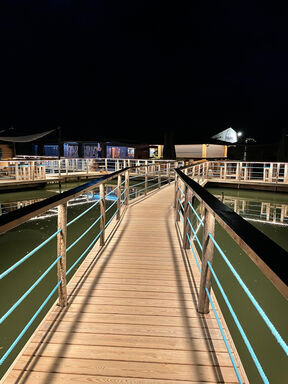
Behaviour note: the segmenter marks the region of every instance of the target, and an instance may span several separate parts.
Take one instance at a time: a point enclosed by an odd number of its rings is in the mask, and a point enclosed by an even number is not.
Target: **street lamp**
[[[244,153],[243,157],[243,161],[246,161],[247,157],[247,143],[250,142],[256,142],[256,140],[252,138],[246,138],[245,141]]]

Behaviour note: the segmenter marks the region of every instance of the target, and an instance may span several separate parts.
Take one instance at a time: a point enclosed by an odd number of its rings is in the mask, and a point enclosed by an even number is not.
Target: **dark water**
[[[268,379],[272,383],[283,384],[288,382],[288,361],[287,357],[246,295],[226,265],[218,251],[216,249],[213,264],[215,270],[229,300],[259,360]],[[286,250],[288,251],[288,195],[266,192],[220,189],[208,189],[226,204]],[[247,286],[286,342],[288,338],[288,307],[287,302],[283,297],[251,260],[225,232],[221,227],[217,224],[215,237],[218,243]],[[213,285],[216,295],[244,366],[251,383],[263,383],[238,331],[222,297],[215,283]]]
[[[57,229],[57,210],[51,210],[37,218],[29,221],[22,225],[0,236],[0,274],[24,256],[30,251],[54,233]],[[56,237],[0,281],[0,316],[2,316],[40,276],[56,258]],[[0,356],[2,357],[6,351],[57,283],[57,270],[55,266],[29,295],[0,326]],[[59,192],[57,186],[50,186],[43,190],[25,191],[6,194],[0,194],[1,213],[4,214],[10,211],[53,195]],[[8,368],[56,299],[57,295],[57,290],[21,340],[0,368],[0,379]],[[67,246],[73,243],[100,215],[98,204],[68,228],[67,237]],[[99,222],[67,253],[67,271],[84,251],[99,232]],[[81,196],[68,205],[68,222],[86,209],[98,199],[97,194],[100,192],[96,189],[93,193]],[[143,185],[130,190],[130,199],[138,196]],[[106,213],[106,223],[116,211],[116,204]],[[79,184],[62,185],[62,191],[73,188]],[[71,272],[68,276],[69,281],[81,263],[81,261]],[[106,200],[107,209],[115,200]],[[114,188],[116,184],[111,184],[107,189],[107,193]],[[136,180],[129,185],[137,184]],[[117,196],[111,194],[112,198]],[[156,187],[152,186],[151,190]]]

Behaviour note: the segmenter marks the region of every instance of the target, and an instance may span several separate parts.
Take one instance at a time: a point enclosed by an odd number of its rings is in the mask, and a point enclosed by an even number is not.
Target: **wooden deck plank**
[[[196,309],[193,308],[185,310],[185,317],[181,308],[180,309],[167,307],[148,307],[136,306],[114,305],[110,305],[86,304],[84,308],[82,307],[80,308],[81,304],[76,304],[72,303],[69,308],[69,312],[79,312],[81,308],[81,313],[94,313],[117,314],[133,314],[137,315],[154,316],[163,316],[182,317],[180,318],[189,317],[198,317],[199,315]],[[211,318],[215,318],[214,314],[215,313],[211,312],[205,316],[206,319]],[[58,307],[53,310],[59,312]]]
[[[113,316],[110,314],[99,314],[91,313],[87,312],[82,314],[81,319],[77,312],[69,311],[62,316],[61,317],[61,321],[71,322],[75,323],[79,322],[98,323],[111,323],[111,318],[114,324],[138,324],[142,325],[175,326],[185,326],[187,322],[191,327],[208,328],[218,328],[216,320],[212,319],[207,319],[196,317],[186,317],[184,318],[180,316],[176,317],[177,316],[153,316],[149,315],[121,314],[113,314]],[[57,312],[52,312],[47,316],[47,320],[51,321],[55,320],[58,314]]]
[[[73,374],[68,374],[54,373],[50,372],[49,375],[49,381],[55,384],[61,384],[65,383],[68,384],[89,384],[93,383],[102,384],[190,384],[194,381],[172,380],[152,379],[148,379],[121,377],[109,377],[105,376],[89,375],[81,376]],[[47,373],[43,372],[34,371],[24,372],[20,380],[18,371],[12,371],[7,380],[7,384],[23,384],[28,382],[31,384],[35,384],[47,382]],[[213,384],[211,383],[205,382],[208,384]]]
[[[119,361],[108,360],[86,359],[87,358],[79,359],[63,358],[55,360],[55,357],[37,357],[29,365],[30,357],[23,355],[21,359],[15,364],[15,370],[30,370],[44,372],[56,372],[69,374],[88,375],[116,376],[140,378],[181,380],[201,382],[208,381],[218,383],[220,373],[222,377],[220,380],[236,383],[234,369],[229,367],[222,367],[221,372],[217,372],[217,367],[209,366],[178,364],[172,364],[158,363],[122,361],[119,356]]]
[[[3,384],[20,383],[54,384],[71,383],[137,384],[183,384],[204,382],[209,383],[236,383],[237,379],[213,313],[201,316],[197,311],[197,293],[200,275],[196,270],[194,276],[189,275],[186,256],[180,246],[174,220],[174,211],[172,207],[173,186],[162,189],[148,198],[129,207],[118,229],[105,247],[99,252],[99,245],[95,246],[75,274],[68,286],[69,306],[63,310],[55,306],[42,322],[13,368],[4,380]],[[191,259],[192,268],[196,267]]]
[[[60,344],[86,345],[134,347],[161,349],[178,350],[187,350],[210,351],[226,352],[227,350],[223,340],[219,339],[198,339],[195,343],[192,337],[176,337],[141,335],[131,335],[127,334],[123,335],[115,334],[110,335],[108,334],[102,334],[80,333],[74,332],[68,339],[66,333],[57,331],[53,332],[37,331],[31,342],[42,343],[46,342]]]

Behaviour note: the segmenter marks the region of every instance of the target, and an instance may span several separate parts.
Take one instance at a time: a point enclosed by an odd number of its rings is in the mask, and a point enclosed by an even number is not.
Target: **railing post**
[[[167,163],[168,169],[168,182],[170,185],[171,181],[171,163],[169,163],[171,162]]]
[[[105,242],[105,231],[106,215],[106,211],[105,213],[106,208],[105,191],[105,184],[103,183],[104,184],[100,184],[99,188],[100,192],[100,213],[101,217],[100,222],[100,229],[101,233],[100,238],[100,246],[104,246]]]
[[[158,187],[160,190],[161,184],[161,164],[159,164],[158,167]]]
[[[105,158],[105,171],[108,172],[108,160],[109,159]]]
[[[199,293],[198,306],[198,312],[203,313],[209,313],[209,300],[206,291],[206,287],[210,293],[211,287],[211,278],[212,274],[207,262],[213,263],[214,245],[209,235],[210,233],[214,238],[215,228],[215,218],[212,213],[205,208],[205,214],[203,236],[203,240],[202,244],[203,246],[202,255],[202,259],[201,276]]]
[[[57,263],[57,269],[58,281],[62,281],[58,288],[58,305],[61,307],[67,307],[67,298],[66,275],[66,253],[67,231],[67,203],[58,205],[58,230],[62,229],[57,236],[57,257],[61,256]]]
[[[58,174],[60,180],[61,178],[61,160],[58,160]]]
[[[32,161],[31,164],[31,168],[32,178],[31,176],[33,182],[35,178],[35,161]]]
[[[125,194],[125,205],[128,205],[129,203],[129,171],[128,169],[125,173],[125,191],[126,189]]]
[[[224,166],[224,180],[226,180],[227,176],[227,164],[225,161]]]
[[[241,178],[240,165],[240,164],[238,161],[236,164],[236,172],[235,179],[238,180]],[[242,165],[241,168],[242,170]]]
[[[283,182],[286,183],[288,182],[288,164],[286,163],[284,163],[284,177]]]
[[[184,222],[183,229],[183,248],[185,249],[189,249],[190,245],[187,236],[187,233],[190,238],[192,232],[189,224],[187,219],[189,218],[190,209],[189,202],[193,205],[193,194],[191,189],[186,185],[185,186],[185,194],[184,207],[183,218]]]
[[[148,177],[149,165],[146,165],[145,168],[145,195],[147,195],[148,181]]]
[[[117,209],[116,220],[120,220],[120,216],[121,202],[121,188],[122,176],[120,173],[118,176],[118,180],[117,197]]]
[[[179,203],[180,191],[178,187],[179,179],[178,175],[176,176],[175,185],[175,196],[174,207],[176,210],[176,222],[179,221],[180,221],[180,216],[178,211]]]
[[[269,182],[271,182],[272,184],[273,176],[273,163],[270,163],[269,174]]]
[[[280,173],[280,163],[277,163],[276,179],[276,183],[279,183],[280,181],[279,177]]]
[[[18,163],[19,162],[15,161],[15,179],[18,180],[19,178]],[[10,170],[9,168],[9,172],[10,174]]]

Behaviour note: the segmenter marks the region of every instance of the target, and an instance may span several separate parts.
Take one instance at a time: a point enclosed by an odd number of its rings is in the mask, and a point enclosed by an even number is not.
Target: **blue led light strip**
[[[120,209],[118,208],[114,213],[107,223],[105,224],[105,228],[108,226],[118,211]]]
[[[184,207],[179,198],[178,199],[178,200],[183,210],[184,213]]]
[[[201,272],[201,268],[199,263],[195,252],[190,239],[189,235],[186,233],[188,240],[190,244],[191,249],[198,267],[200,274]]]
[[[57,236],[57,234],[61,232],[63,230],[61,229],[60,229],[57,231],[47,239],[41,243],[41,244],[36,247],[25,256],[14,264],[1,274],[0,275],[0,280],[7,275],[13,270],[34,254],[51,240]]]
[[[179,210],[178,209],[179,216],[184,226],[184,222],[181,211]]]
[[[98,235],[95,238],[89,245],[85,250],[73,264],[68,270],[66,273],[67,276],[71,271],[79,262],[90,249],[96,242],[101,234],[102,232],[101,230]]]
[[[183,191],[179,186],[178,189],[178,191],[179,189],[181,193],[185,198],[185,193]]]
[[[225,292],[220,283],[217,276],[214,271],[210,262],[208,260],[207,263],[215,280],[226,304],[230,312],[239,331],[252,358],[260,375],[262,379],[265,384],[269,384],[269,382],[257,357],[244,331],[231,305],[225,293]]]
[[[232,265],[218,244],[211,234],[209,232],[209,236],[222,257],[237,280],[243,289],[262,318],[263,319],[273,335],[282,348],[288,357],[288,347],[284,340],[283,340],[281,336],[264,311],[260,306],[257,301],[252,294],[241,278]]]
[[[187,203],[190,205],[190,206],[192,210],[196,216],[198,220],[201,224],[203,226],[204,226],[204,222],[203,221],[199,216],[194,208],[190,202]]]
[[[16,302],[10,308],[0,319],[0,324],[2,324],[5,319],[16,309],[19,305],[32,291],[43,279],[55,265],[61,257],[60,255],[46,270],[35,282]]]
[[[105,195],[108,196],[115,191],[118,187],[118,185],[108,193]]]
[[[98,200],[92,205],[87,209],[72,220],[68,223],[67,222],[67,227],[69,226],[76,221],[85,214],[98,204],[99,204],[102,199],[101,198]]]
[[[188,217],[187,216],[187,220],[192,231],[194,235],[201,250],[202,252],[203,248],[199,239],[196,232],[193,227]]]
[[[206,293],[211,304],[212,309],[215,315],[216,320],[220,330],[222,336],[229,355],[231,361],[237,377],[238,379],[239,384],[243,384],[243,382],[242,380],[235,361],[231,350],[224,332],[224,330],[222,326],[215,307],[211,297],[208,289],[206,287],[205,289]]]
[[[117,203],[117,202],[119,198],[118,198],[104,211],[107,212]]]
[[[4,364],[3,363],[13,350],[18,343],[29,328],[41,311],[53,295],[61,283],[61,281],[59,281],[38,309],[17,337],[0,360],[0,365]]]
[[[92,224],[91,226],[87,228],[87,230],[82,233],[66,250],[67,253],[74,245],[75,245],[91,230],[93,226],[95,226],[97,222],[101,219],[102,215],[100,215]]]
[[[144,181],[146,180],[143,181],[136,184],[130,184],[130,188],[133,188],[146,182]]]

